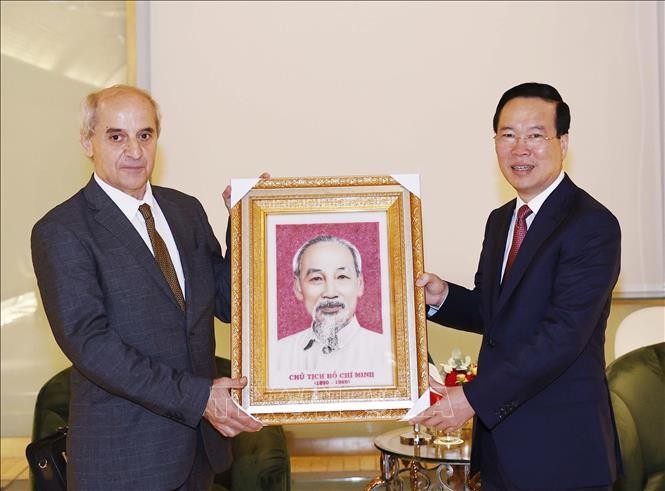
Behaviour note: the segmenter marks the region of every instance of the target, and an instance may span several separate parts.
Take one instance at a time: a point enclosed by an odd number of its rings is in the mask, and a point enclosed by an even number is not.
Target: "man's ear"
[[[364,291],[364,278],[362,274],[360,274],[358,278],[359,286],[359,293],[358,295],[359,297],[363,295]]]
[[[81,146],[83,147],[84,151],[85,154],[88,158],[93,159],[93,149],[92,145],[91,138],[81,134],[80,139]]]
[[[561,153],[561,159],[564,160],[567,154],[569,138],[569,134],[565,134],[560,136],[559,141],[560,139],[559,145],[560,143]]]
[[[304,297],[302,291],[299,279],[297,276],[294,276],[294,283],[293,288],[295,297],[300,301],[304,301]]]

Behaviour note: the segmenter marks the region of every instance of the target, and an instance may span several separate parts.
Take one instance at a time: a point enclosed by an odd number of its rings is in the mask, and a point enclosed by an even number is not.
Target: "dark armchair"
[[[625,474],[615,483],[614,491],[638,491],[665,490],[665,342],[640,348],[625,354],[609,365],[606,370],[619,438]]]
[[[282,426],[268,426],[255,433],[244,433],[232,438],[234,461],[230,470],[215,476],[215,491],[227,490],[240,491],[286,491],[290,490],[290,464],[285,435]],[[37,397],[33,423],[32,442],[54,433],[56,429],[67,424],[69,412],[70,367],[58,373],[44,384]],[[230,360],[216,357],[218,372],[221,376],[230,376]]]

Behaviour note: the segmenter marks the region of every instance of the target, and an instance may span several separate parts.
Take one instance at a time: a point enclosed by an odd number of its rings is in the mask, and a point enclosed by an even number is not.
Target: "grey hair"
[[[299,277],[301,272],[300,267],[302,256],[309,247],[318,243],[327,242],[332,242],[337,243],[345,247],[350,251],[353,258],[355,271],[358,277],[360,276],[362,269],[361,257],[359,251],[353,244],[346,240],[332,235],[319,235],[305,242],[298,250],[293,257],[292,268],[294,276]]]
[[[147,91],[132,86],[119,84],[88,94],[81,104],[81,121],[80,132],[82,137],[88,139],[93,136],[96,123],[96,114],[99,103],[105,98],[120,93],[131,93],[145,98],[152,106],[154,111],[157,137],[161,130],[161,116],[158,104]]]

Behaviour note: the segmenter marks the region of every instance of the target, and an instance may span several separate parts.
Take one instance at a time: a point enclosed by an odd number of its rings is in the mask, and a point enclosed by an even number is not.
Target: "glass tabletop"
[[[401,443],[400,436],[413,430],[413,426],[404,426],[406,427],[396,429],[377,436],[374,440],[375,447],[384,453],[390,454],[402,458],[425,462],[460,464],[469,464],[471,452],[471,428],[462,428],[462,437],[464,441],[462,444],[454,445],[450,446],[430,443],[426,445],[410,445]],[[421,427],[421,432],[426,431],[424,427]]]

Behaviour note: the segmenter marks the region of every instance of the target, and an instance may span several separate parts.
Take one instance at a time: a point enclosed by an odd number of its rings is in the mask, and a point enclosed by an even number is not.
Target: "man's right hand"
[[[415,285],[418,287],[424,287],[426,304],[432,306],[439,307],[445,300],[449,291],[449,284],[433,273],[424,273],[416,280]]]
[[[212,425],[215,429],[225,436],[232,437],[242,432],[256,432],[262,428],[262,424],[251,417],[240,409],[232,398],[229,392],[229,388],[238,389],[242,389],[247,383],[246,377],[242,377],[237,379],[222,377],[223,378],[214,379],[209,399],[203,415]]]

